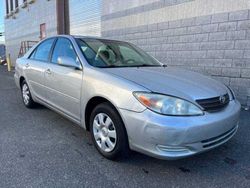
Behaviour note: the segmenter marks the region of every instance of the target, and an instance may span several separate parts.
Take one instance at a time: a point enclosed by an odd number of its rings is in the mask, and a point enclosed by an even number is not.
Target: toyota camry
[[[172,68],[160,62],[136,46],[127,42],[91,37],[60,35],[43,40],[32,48],[21,58],[17,59],[15,70],[15,81],[21,92],[24,105],[29,108],[33,108],[38,102],[59,113],[90,132],[95,147],[104,157],[111,159],[126,156],[131,149],[147,155],[162,159],[177,159],[200,153],[212,149],[225,143],[233,137],[237,130],[240,110],[240,104],[235,98],[233,91],[228,87],[221,83],[201,74],[177,68]]]

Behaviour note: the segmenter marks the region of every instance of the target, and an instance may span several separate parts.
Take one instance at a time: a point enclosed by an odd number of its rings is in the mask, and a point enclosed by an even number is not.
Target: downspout
[[[68,0],[56,0],[56,5],[57,21],[57,34],[69,34],[69,5]]]

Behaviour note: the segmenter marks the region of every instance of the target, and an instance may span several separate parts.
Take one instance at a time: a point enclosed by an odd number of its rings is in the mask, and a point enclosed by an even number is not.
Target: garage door
[[[75,35],[96,36],[101,36],[101,0],[70,0],[69,3],[69,8],[70,28],[70,34]]]

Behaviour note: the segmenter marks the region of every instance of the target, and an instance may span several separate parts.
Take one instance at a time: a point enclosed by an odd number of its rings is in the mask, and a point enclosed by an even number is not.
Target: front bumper
[[[181,117],[171,116],[164,116],[153,112],[149,110],[139,113],[129,111],[120,109],[120,112],[126,127],[127,132],[131,149],[157,158],[164,159],[177,159],[192,155],[212,149],[228,141],[237,132],[239,115],[240,113],[240,103],[235,100],[230,102],[228,106],[220,112],[210,113],[206,112],[204,116]]]

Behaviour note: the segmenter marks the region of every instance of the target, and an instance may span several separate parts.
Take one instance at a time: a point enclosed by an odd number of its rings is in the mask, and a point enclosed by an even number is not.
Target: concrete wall
[[[19,53],[20,48],[21,44],[21,41],[25,41],[29,40],[40,41],[40,24],[46,23],[46,32],[47,36],[51,36],[57,34],[56,0],[49,1],[45,0],[36,0],[34,4],[30,4],[25,8],[21,8],[23,0],[19,0],[19,5],[18,12],[14,14],[15,15],[5,19],[5,30],[6,52],[7,54],[10,53],[12,62],[12,64],[15,64],[15,61]]]
[[[69,6],[70,34],[74,35],[95,36],[100,36],[101,34],[101,0],[69,0]]]
[[[113,0],[105,0],[105,5],[102,10],[102,36],[117,39],[126,40],[136,44],[154,56],[162,62],[172,66],[189,69],[209,75],[233,88],[242,104],[247,104],[247,99],[248,91],[250,87],[250,1],[246,0],[153,0],[146,1],[134,0],[133,5],[129,8],[123,4],[127,1],[117,0],[115,6]],[[114,6],[119,7],[115,10]]]

